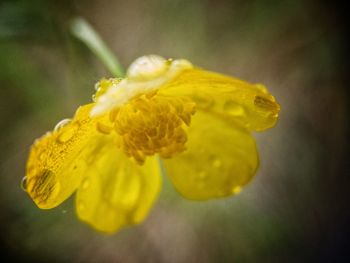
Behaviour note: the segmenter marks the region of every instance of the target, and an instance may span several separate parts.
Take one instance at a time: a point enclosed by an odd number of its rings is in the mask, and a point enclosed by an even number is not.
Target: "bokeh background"
[[[349,183],[346,157],[349,152],[349,116],[346,85],[346,44],[343,9],[338,3],[326,4],[320,1],[302,0],[271,1],[179,0],[139,0],[119,1],[97,0],[81,1],[16,0],[8,1],[0,0],[0,237],[2,256],[8,255],[15,262],[201,262],[346,262],[349,216],[348,195]],[[261,156],[261,166],[255,179],[237,197],[205,202],[194,202],[183,199],[166,180],[160,197],[146,221],[141,225],[124,229],[116,235],[108,236],[97,233],[75,218],[72,198],[56,209],[45,211],[39,210],[20,187],[29,148],[34,139],[53,127],[61,119],[72,116],[77,106],[91,100],[94,85],[102,76],[112,76],[83,43],[72,36],[69,29],[70,20],[78,16],[83,17],[91,23],[125,66],[141,55],[153,53],[166,57],[185,58],[202,67],[254,82],[264,83],[282,106],[279,123],[275,128],[261,134],[255,134]]]

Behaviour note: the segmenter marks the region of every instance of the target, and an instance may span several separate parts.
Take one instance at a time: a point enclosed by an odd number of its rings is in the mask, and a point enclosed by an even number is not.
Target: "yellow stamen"
[[[176,98],[157,95],[154,91],[136,97],[130,100],[128,104],[124,105],[116,110],[111,111],[110,115],[110,119],[114,124],[114,129],[122,137],[121,147],[125,154],[135,159],[137,163],[142,164],[144,163],[146,156],[157,154],[164,158],[170,158],[175,154],[185,150],[185,144],[187,140],[186,127],[190,125],[191,117],[195,112],[195,104],[187,98],[182,97]]]

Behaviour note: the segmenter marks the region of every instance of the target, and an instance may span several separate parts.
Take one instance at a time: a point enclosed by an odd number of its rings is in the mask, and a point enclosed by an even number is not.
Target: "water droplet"
[[[272,111],[274,112],[279,111],[279,106],[275,101],[274,97],[270,96],[264,96],[266,97],[259,96],[255,96],[254,103],[254,105],[260,108],[259,110],[263,110],[269,113]]]
[[[82,184],[82,189],[86,190],[89,186],[90,183],[88,179],[85,179]]]
[[[98,91],[100,87],[100,82],[97,82],[94,87],[95,91]]]
[[[26,192],[27,190],[28,180],[26,176],[24,176],[21,181],[20,185],[22,190]]]
[[[255,87],[259,89],[262,93],[267,94],[268,93],[266,87],[262,84],[258,84],[260,83],[256,84],[255,83]]]
[[[62,212],[62,214],[66,214],[67,212],[68,211],[63,209]]]
[[[233,193],[236,194],[240,193],[242,189],[241,188],[240,186],[237,186],[233,188]]]
[[[58,135],[60,136],[57,137],[57,141],[60,143],[64,143],[71,139],[73,136],[75,132],[75,129],[69,129],[65,131]]]
[[[30,181],[27,185],[27,191],[32,193],[31,196],[35,203],[40,203],[38,204],[45,205],[50,200],[55,200],[54,198],[56,197],[60,190],[60,183],[57,179],[56,175],[51,170],[47,169],[41,169],[43,170],[37,172],[34,177],[30,177]]]
[[[58,130],[66,125],[71,122],[71,119],[67,118],[65,119],[64,119],[57,123],[55,127],[54,126],[54,131],[58,131]]]
[[[137,59],[130,65],[128,70],[127,72],[127,76],[131,79],[149,79],[157,77],[164,73],[168,69],[168,65],[166,60],[163,58],[159,56],[155,55],[150,55],[148,56],[144,56]]]
[[[96,127],[97,131],[98,131],[103,134],[110,134],[113,129],[114,128],[101,122],[97,122],[96,125]]]
[[[224,109],[229,115],[234,116],[243,116],[245,113],[244,108],[240,105],[233,101],[229,100],[224,105]]]
[[[213,104],[213,99],[211,97],[204,94],[196,94],[193,98],[194,102],[196,103],[196,107],[202,109],[206,109],[210,108]]]
[[[93,94],[92,97],[92,101],[95,102],[96,102],[96,94]]]
[[[278,118],[279,114],[277,113],[273,113],[268,116],[271,118]]]

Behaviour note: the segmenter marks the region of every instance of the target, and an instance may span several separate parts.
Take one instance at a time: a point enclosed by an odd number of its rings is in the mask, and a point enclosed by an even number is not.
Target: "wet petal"
[[[198,112],[193,116],[191,125],[188,131],[188,141],[186,145],[187,150],[169,160],[164,160],[165,165],[170,179],[177,190],[185,197],[189,199],[202,200],[212,198],[228,196],[239,192],[243,186],[247,184],[254,175],[258,166],[258,157],[255,142],[247,131],[213,114],[209,114],[201,112]]]
[[[280,107],[273,96],[269,93],[263,85],[259,84],[254,85],[234,78],[211,72],[198,69],[189,69],[183,71],[170,82],[160,89],[158,93],[171,96],[190,96],[196,104],[198,110],[210,112],[224,118],[238,126],[251,130],[261,131],[274,126],[277,120]]]
[[[147,215],[159,192],[161,180],[158,161],[156,157],[149,157],[142,166],[130,159],[126,157],[122,151],[110,144],[105,144],[103,150],[95,161],[93,166],[85,173],[83,181],[77,192],[76,201],[76,210],[80,219],[91,225],[96,229],[103,232],[110,233],[115,232],[124,226],[141,222]]]
[[[77,111],[75,116],[72,121],[66,120],[62,121],[56,126],[55,130],[46,134],[39,139],[35,141],[31,149],[27,163],[26,175],[27,181],[26,186],[26,190],[38,207],[44,209],[50,209],[60,204],[71,195],[81,182],[84,172],[94,162],[94,157],[100,148],[99,141],[100,136],[96,131],[95,122],[89,118],[89,111],[91,110],[92,104],[80,107]]]

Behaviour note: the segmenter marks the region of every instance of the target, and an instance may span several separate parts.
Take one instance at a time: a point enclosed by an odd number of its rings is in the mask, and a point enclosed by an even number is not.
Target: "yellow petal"
[[[188,96],[192,98],[196,104],[197,109],[212,113],[222,117],[239,126],[252,130],[260,131],[274,126],[277,120],[280,107],[273,96],[269,93],[263,85],[259,84],[254,85],[234,78],[215,73],[210,72],[195,68],[193,69],[184,70],[171,81],[159,90],[160,94],[175,96]]]
[[[77,192],[76,201],[76,210],[80,219],[91,225],[96,229],[103,232],[111,233],[115,232],[124,226],[141,222],[147,215],[159,192],[161,180],[159,164],[156,157],[149,157],[142,166],[130,159],[126,157],[124,153],[111,144],[106,144],[92,166],[87,170],[83,181]]]
[[[27,183],[26,190],[38,207],[44,209],[49,209],[55,207],[68,198],[81,182],[84,172],[93,161],[93,157],[99,149],[98,143],[89,143],[97,136],[101,136],[96,132],[95,123],[89,117],[89,113],[93,104],[89,104],[79,108],[71,121],[65,120],[58,125],[53,132],[49,132],[39,139],[35,141],[32,147],[28,158],[26,171]]]
[[[255,142],[246,130],[236,126],[222,118],[199,111],[192,118],[192,122],[188,132],[187,150],[169,160],[164,160],[165,165],[170,179],[177,190],[185,197],[189,199],[199,200],[203,200],[211,198],[222,197],[237,193],[249,182],[254,175],[258,166],[258,157]]]

